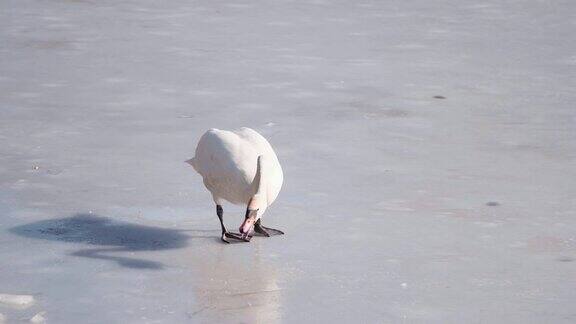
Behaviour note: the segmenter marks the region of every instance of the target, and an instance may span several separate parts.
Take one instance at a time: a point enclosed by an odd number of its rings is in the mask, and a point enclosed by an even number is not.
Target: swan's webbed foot
[[[244,239],[242,235],[238,233],[230,232],[227,231],[222,234],[221,240],[226,243],[232,243],[227,239],[229,238],[234,239],[240,241],[246,242],[250,242],[251,236],[245,237]]]
[[[221,237],[221,240],[225,243],[230,244],[230,241],[227,239],[226,234],[228,233],[223,233]]]
[[[249,242],[250,239],[246,240],[241,234],[230,232],[228,232],[224,224],[223,219],[223,209],[221,205],[217,205],[216,207],[217,215],[219,219],[222,231],[221,240],[226,243],[228,244],[232,243],[227,239],[230,238],[242,241]]]
[[[281,231],[276,229],[266,227],[261,224],[260,220],[259,220],[255,223],[254,228],[255,232],[264,236],[269,237],[275,235],[282,235],[285,233]]]

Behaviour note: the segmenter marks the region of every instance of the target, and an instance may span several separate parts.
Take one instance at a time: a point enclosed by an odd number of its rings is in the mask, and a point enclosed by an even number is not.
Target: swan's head
[[[242,235],[245,240],[252,235],[255,223],[259,220],[267,209],[267,205],[264,200],[259,197],[259,195],[255,195],[250,201],[245,215],[245,219],[241,225],[239,231]]]

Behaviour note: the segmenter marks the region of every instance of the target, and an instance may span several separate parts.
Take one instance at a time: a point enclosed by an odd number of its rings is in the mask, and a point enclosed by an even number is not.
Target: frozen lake
[[[0,322],[82,323],[575,323],[576,319],[576,5],[575,1],[425,1],[302,1],[2,0],[0,8]],[[199,176],[184,161],[193,156],[197,139],[209,127],[226,129],[249,126],[264,134],[275,148],[286,174],[282,193],[263,218],[266,225],[286,231],[284,237],[254,238],[250,244],[222,244],[214,205]],[[237,229],[245,215],[243,207],[224,205],[224,218],[228,228]],[[1,294],[33,296],[15,300]]]

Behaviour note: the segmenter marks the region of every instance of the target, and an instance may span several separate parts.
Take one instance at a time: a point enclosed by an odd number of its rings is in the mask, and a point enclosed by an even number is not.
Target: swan
[[[261,223],[261,218],[266,210],[276,199],[280,191],[283,181],[283,171],[271,144],[261,135],[251,128],[243,127],[234,131],[222,130],[213,128],[205,132],[198,142],[194,157],[186,161],[202,176],[204,185],[211,193],[216,206],[216,212],[220,222],[222,233],[221,238],[223,242],[230,243],[227,238],[232,238],[249,242],[254,232],[266,236],[285,234],[281,230],[265,227]],[[239,205],[247,205],[245,218],[239,229],[240,234],[227,231],[223,221],[223,210],[222,205],[224,201]]]

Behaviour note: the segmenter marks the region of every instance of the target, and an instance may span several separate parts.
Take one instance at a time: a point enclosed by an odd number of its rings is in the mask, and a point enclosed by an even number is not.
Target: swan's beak
[[[257,220],[256,213],[257,215],[257,210],[247,210],[246,215],[244,222],[240,225],[239,231],[242,235],[242,239],[245,240],[249,240],[250,235],[252,232],[255,224]]]
[[[254,225],[256,221],[256,219],[254,218],[246,218],[242,224],[239,229],[239,231],[242,235],[242,239],[245,240],[246,240],[248,236],[252,233]]]

